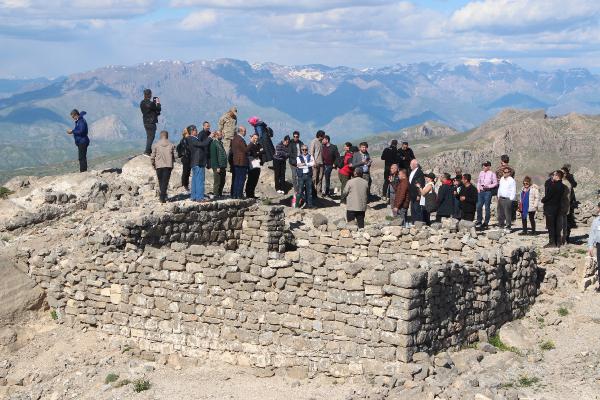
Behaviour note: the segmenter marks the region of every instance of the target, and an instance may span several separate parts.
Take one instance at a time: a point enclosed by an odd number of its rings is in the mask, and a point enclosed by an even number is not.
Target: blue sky
[[[0,46],[3,56],[0,65],[0,76],[55,76],[84,71],[107,65],[128,65],[160,59],[189,61],[198,59],[235,58],[256,62],[274,62],[284,64],[319,64],[369,67],[425,61],[459,62],[469,59],[504,58],[530,69],[546,70],[559,68],[584,67],[596,71],[600,56],[600,2],[596,0],[482,0],[476,1],[442,0],[406,1],[380,0],[73,0],[0,0]]]

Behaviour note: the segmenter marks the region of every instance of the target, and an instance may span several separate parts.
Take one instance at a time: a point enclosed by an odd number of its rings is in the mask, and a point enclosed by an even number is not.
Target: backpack
[[[181,159],[185,159],[190,160],[191,158],[191,151],[189,150],[189,146],[187,145],[187,141],[188,140],[184,139],[179,142],[179,143],[176,148],[177,153],[177,157]]]
[[[433,212],[437,211],[438,206],[437,201],[437,196],[433,188],[430,192],[425,195],[425,207],[426,211],[430,213]]]
[[[334,165],[339,169],[343,168],[344,166],[344,161],[345,155],[342,155],[338,153],[338,157],[334,160]]]

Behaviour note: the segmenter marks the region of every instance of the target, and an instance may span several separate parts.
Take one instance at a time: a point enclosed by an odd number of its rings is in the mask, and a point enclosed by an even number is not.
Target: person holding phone
[[[143,122],[147,137],[146,146],[144,154],[149,157],[152,152],[152,146],[155,136],[157,128],[158,118],[161,112],[161,107],[160,98],[152,96],[152,91],[149,89],[144,89],[144,99],[141,101],[140,106],[143,118]]]
[[[86,120],[84,118],[87,112],[83,111],[79,112],[77,109],[73,109],[70,114],[75,123],[75,127],[71,130],[67,130],[67,134],[73,135],[75,144],[78,148],[78,156],[80,168],[80,172],[87,172],[87,151],[90,141],[88,135],[88,128]]]

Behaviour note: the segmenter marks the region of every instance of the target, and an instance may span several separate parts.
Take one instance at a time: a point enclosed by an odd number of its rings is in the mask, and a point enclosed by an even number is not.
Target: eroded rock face
[[[0,280],[0,327],[13,322],[20,317],[27,311],[37,309],[41,307],[45,294],[41,288],[37,287],[34,281],[24,273],[18,269],[12,262],[5,257],[0,256],[0,275],[3,277]]]

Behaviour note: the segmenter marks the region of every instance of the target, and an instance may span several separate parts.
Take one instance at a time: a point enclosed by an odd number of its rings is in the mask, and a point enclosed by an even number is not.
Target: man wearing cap
[[[409,174],[410,170],[410,162],[416,158],[413,151],[409,146],[408,142],[404,141],[401,147],[398,151],[398,165],[400,169],[405,169]]]
[[[600,262],[600,203],[596,206],[598,207],[597,212],[598,214],[592,223],[591,229],[589,234],[588,245],[588,252],[590,257],[593,257],[595,248],[596,255],[597,259],[597,263]],[[600,281],[600,266],[597,270],[599,277],[599,283]],[[595,290],[600,292],[600,286]]]
[[[480,172],[477,183],[478,198],[477,205],[477,216],[476,227],[487,228],[490,220],[490,206],[494,189],[498,187],[498,180],[495,172],[491,171],[491,161],[487,161],[482,164],[483,170]],[[483,209],[485,205],[485,220],[482,225],[483,217]]]
[[[397,149],[398,141],[394,139],[391,141],[390,146],[384,149],[381,156],[381,160],[384,160],[384,176],[382,192],[382,197],[387,199],[388,195],[390,169],[392,165],[397,163],[399,154]]]

